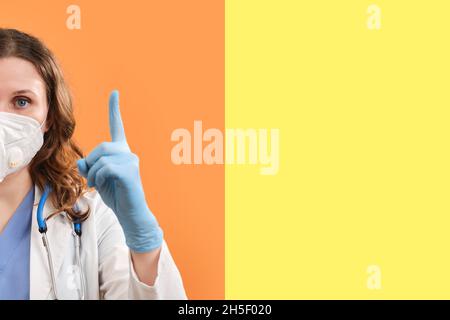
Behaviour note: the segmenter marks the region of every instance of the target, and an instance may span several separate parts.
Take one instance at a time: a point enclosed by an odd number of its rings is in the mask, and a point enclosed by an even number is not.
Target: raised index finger
[[[119,106],[119,93],[116,89],[110,94],[109,105],[109,116],[110,134],[113,142],[126,141],[126,137],[125,134]]]

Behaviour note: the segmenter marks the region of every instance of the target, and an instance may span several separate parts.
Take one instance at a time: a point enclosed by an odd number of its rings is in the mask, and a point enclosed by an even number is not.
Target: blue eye
[[[27,105],[31,102],[27,99],[21,98],[17,98],[19,99],[16,99],[15,103],[18,108],[22,108],[22,109],[27,107]]]

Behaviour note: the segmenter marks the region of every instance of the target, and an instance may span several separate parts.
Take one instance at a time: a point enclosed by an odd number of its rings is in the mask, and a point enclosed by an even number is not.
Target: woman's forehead
[[[37,71],[33,64],[26,60],[14,57],[0,58],[0,95],[7,94],[11,94],[20,91],[28,91],[27,93],[33,94],[39,96],[45,93],[45,84],[39,73]]]

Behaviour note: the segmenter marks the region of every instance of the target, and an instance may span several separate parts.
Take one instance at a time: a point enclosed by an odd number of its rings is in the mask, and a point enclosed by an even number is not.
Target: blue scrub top
[[[0,235],[0,299],[17,300],[29,300],[30,284],[30,250],[31,224],[34,196],[34,185],[32,187],[19,206]]]

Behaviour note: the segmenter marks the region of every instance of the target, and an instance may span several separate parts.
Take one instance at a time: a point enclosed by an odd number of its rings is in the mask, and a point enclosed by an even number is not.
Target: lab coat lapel
[[[52,289],[50,273],[47,260],[47,253],[42,241],[42,236],[39,231],[36,218],[37,208],[41,195],[39,188],[35,185],[35,197],[33,211],[31,237],[30,260],[30,299],[45,299],[52,298]],[[47,221],[47,225],[48,229],[47,234],[48,239],[51,250],[56,279],[58,283],[58,276],[65,257],[70,240],[72,229],[70,221],[65,216],[65,212],[54,217]],[[44,207],[44,218],[55,211],[50,199],[49,198]]]

